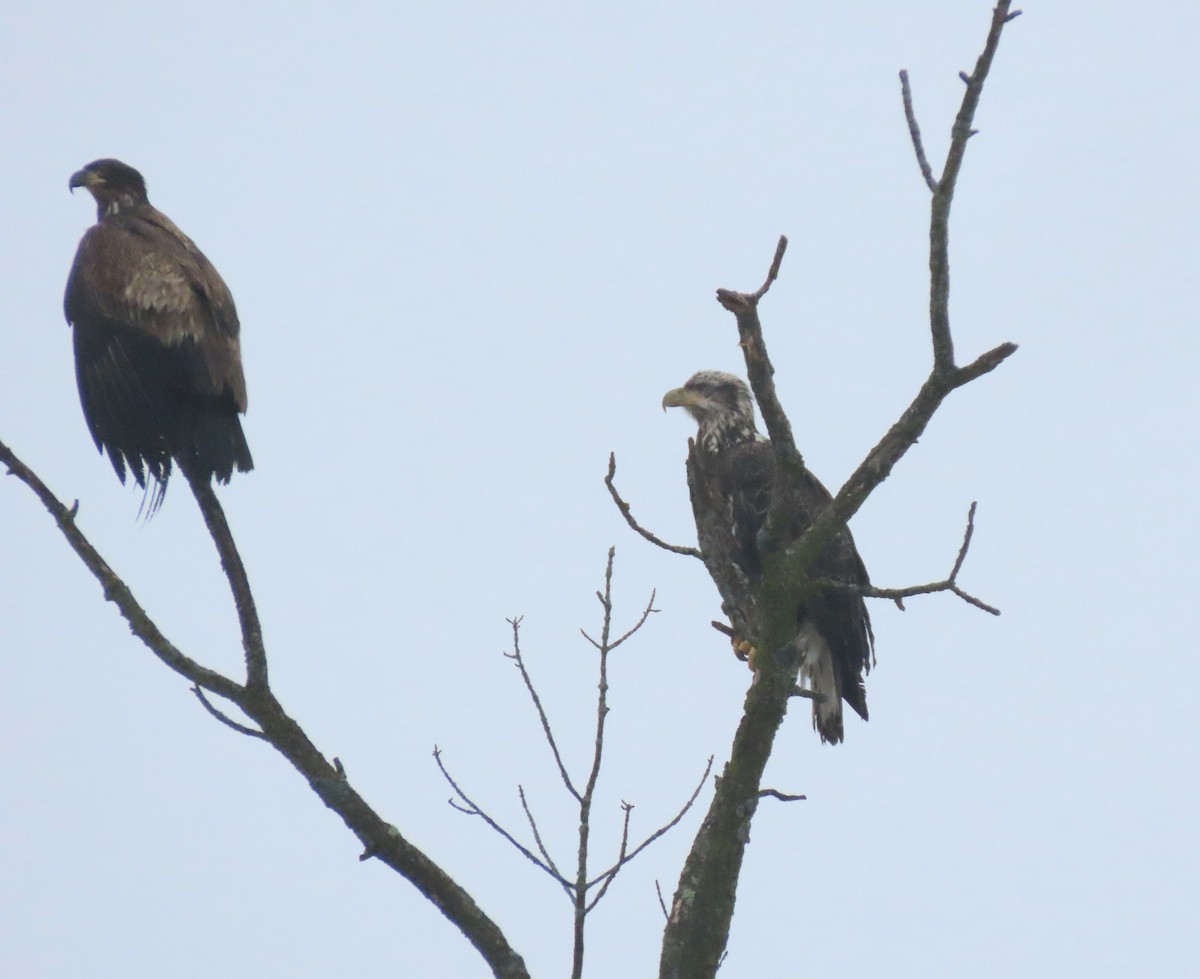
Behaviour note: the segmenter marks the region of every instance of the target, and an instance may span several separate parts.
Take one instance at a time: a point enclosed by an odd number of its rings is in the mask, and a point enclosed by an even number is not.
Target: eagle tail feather
[[[825,743],[839,744],[844,738],[843,724],[842,695],[832,654],[828,644],[818,630],[810,624],[805,624],[797,637],[802,657],[799,678],[802,687],[811,691],[813,695],[813,726]]]
[[[228,483],[234,470],[247,473],[255,467],[238,416],[223,406],[205,406],[195,417],[191,433],[180,442],[179,462],[186,470],[202,478],[210,479],[214,477],[221,483]]]

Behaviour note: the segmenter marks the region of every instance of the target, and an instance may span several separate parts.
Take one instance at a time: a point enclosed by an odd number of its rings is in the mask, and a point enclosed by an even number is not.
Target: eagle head
[[[107,158],[94,161],[73,174],[69,181],[69,190],[85,187],[96,200],[100,216],[117,213],[122,207],[148,203],[145,182],[141,174],[135,169],[116,159]]]
[[[701,446],[709,452],[719,452],[723,447],[737,442],[752,441],[758,438],[751,394],[745,382],[735,375],[713,370],[703,370],[693,375],[684,386],[668,391],[663,398],[662,405],[664,410],[669,407],[684,407],[698,423],[698,439]]]

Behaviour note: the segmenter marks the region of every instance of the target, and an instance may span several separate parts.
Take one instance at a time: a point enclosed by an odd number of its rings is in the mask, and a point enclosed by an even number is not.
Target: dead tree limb
[[[595,594],[602,608],[601,630],[597,639],[580,629],[582,636],[598,651],[598,686],[592,756],[586,780],[582,786],[569,773],[558,747],[558,743],[520,647],[520,616],[508,620],[513,632],[513,652],[504,654],[514,661],[532,701],[564,785],[578,806],[578,839],[574,877],[563,874],[545,845],[523,789],[519,787],[519,796],[538,854],[522,843],[475,803],[449,775],[436,748],[434,754],[440,770],[462,803],[450,802],[458,811],[481,818],[532,863],[548,874],[563,888],[572,906],[573,935],[572,978],[582,977],[585,947],[585,925],[587,916],[605,896],[619,872],[658,839],[677,825],[692,807],[711,773],[712,757],[694,791],[675,816],[631,849],[630,836],[633,805],[622,801],[622,833],[615,862],[596,877],[588,877],[595,791],[603,761],[608,713],[608,656],[644,627],[654,609],[654,592],[635,623],[619,636],[613,637],[613,612],[612,583],[615,548],[608,549],[603,590]]]
[[[702,557],[701,553],[698,548],[675,545],[665,542],[649,531],[639,525],[632,515],[631,507],[620,495],[615,487],[614,480],[616,470],[615,453],[610,453],[608,471],[604,481],[618,509],[631,528],[641,536],[653,544],[670,552],[698,558]]]
[[[965,560],[974,531],[974,518],[978,503],[972,502],[968,515],[968,519],[963,541],[950,574],[943,580],[926,584],[909,586],[901,588],[885,588],[866,586],[824,578],[812,581],[815,587],[851,591],[864,596],[892,600],[904,611],[904,598],[948,591],[980,610],[999,616],[1001,611],[963,590],[956,582]]]
[[[807,569],[841,528],[917,440],[947,394],[996,367],[1016,350],[1014,343],[1001,344],[965,367],[955,366],[949,320],[948,217],[978,100],[1005,23],[1011,19],[1009,0],[1000,0],[994,11],[990,30],[953,127],[950,151],[932,197],[930,234],[932,371],[913,402],[843,486],[827,509],[794,541],[764,556],[759,646],[772,650],[786,648],[793,636],[798,581],[805,588]],[[798,659],[766,656],[753,676],[727,764],[681,874],[664,934],[659,979],[712,979],[725,954],[746,841],[761,794],[762,774],[796,685]],[[790,424],[776,396],[757,306],[776,275],[787,238],[781,238],[764,287],[751,294],[718,289],[717,300],[735,315],[750,382],[776,453],[778,480],[796,480],[803,461],[793,442]],[[774,504],[767,515],[767,538],[786,541],[778,532]],[[909,111],[910,127],[916,133],[915,116]]]
[[[77,556],[100,584],[106,599],[115,603],[136,637],[165,665],[191,682],[195,688],[227,699],[259,726],[257,731],[221,716],[217,718],[230,727],[268,742],[302,775],[322,802],[337,814],[361,842],[366,856],[377,858],[409,881],[460,930],[477,950],[498,979],[528,979],[528,972],[521,957],[510,945],[500,928],[475,902],[468,892],[381,816],[353,789],[340,765],[331,765],[275,698],[267,683],[266,654],[249,583],[224,517],[212,491],[196,493],[206,524],[216,545],[237,606],[247,664],[247,682],[243,684],[203,666],[173,646],[77,525],[78,504],[68,509],[4,443],[0,441],[0,464],[38,497]]]

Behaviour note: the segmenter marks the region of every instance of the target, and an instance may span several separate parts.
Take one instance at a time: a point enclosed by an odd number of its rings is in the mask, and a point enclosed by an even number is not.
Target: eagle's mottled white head
[[[669,407],[684,407],[698,422],[698,442],[704,450],[715,453],[732,444],[759,438],[755,424],[753,402],[749,388],[743,380],[735,375],[715,370],[703,370],[693,375],[684,386],[667,392],[662,401],[663,410]]]

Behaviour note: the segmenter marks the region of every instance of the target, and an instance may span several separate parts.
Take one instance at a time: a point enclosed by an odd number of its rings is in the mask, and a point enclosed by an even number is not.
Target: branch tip
[[[670,544],[662,540],[652,533],[639,525],[632,514],[630,504],[623,500],[615,486],[614,480],[616,468],[615,453],[610,453],[608,471],[604,481],[614,502],[629,526],[642,537],[658,547],[673,553],[701,558],[701,553],[698,548],[681,546]]]

